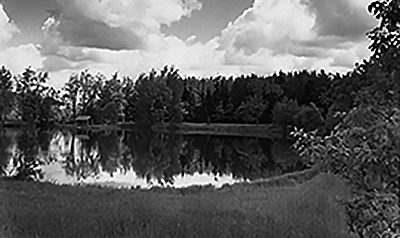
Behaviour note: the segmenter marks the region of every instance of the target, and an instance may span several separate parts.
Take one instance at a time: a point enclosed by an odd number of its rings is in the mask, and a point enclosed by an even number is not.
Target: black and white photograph
[[[0,0],[0,238],[271,238],[400,238],[400,0]]]

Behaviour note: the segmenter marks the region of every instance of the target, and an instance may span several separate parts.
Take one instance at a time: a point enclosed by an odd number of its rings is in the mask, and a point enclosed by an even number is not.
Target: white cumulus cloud
[[[224,63],[228,65],[249,65],[258,68],[262,71],[273,71],[281,69],[289,70],[303,68],[317,69],[321,67],[332,70],[345,70],[351,68],[355,61],[368,56],[367,49],[360,51],[359,45],[366,45],[365,32],[373,27],[376,23],[373,17],[369,16],[365,9],[367,2],[363,5],[355,2],[355,0],[341,0],[337,1],[321,0],[255,0],[253,6],[245,11],[241,16],[224,30],[219,40],[220,44],[219,50],[224,51]]]
[[[3,64],[15,74],[21,73],[24,69],[30,66],[36,69],[42,69],[43,65],[43,58],[39,50],[32,43],[27,45],[21,45],[17,47],[11,47],[4,50],[0,52],[0,60],[1,64]]]
[[[60,86],[67,80],[69,74],[87,68],[92,72],[100,72],[109,75],[118,71],[122,75],[134,77],[153,68],[160,68],[166,65],[175,65],[183,74],[205,76],[218,74],[227,75],[236,75],[242,73],[268,74],[278,70],[311,69],[322,69],[336,71],[345,71],[353,67],[354,62],[368,56],[367,41],[363,35],[376,24],[373,17],[366,13],[367,0],[361,0],[363,4],[356,0],[321,1],[313,0],[255,0],[252,6],[222,31],[221,35],[205,43],[198,42],[194,35],[185,41],[170,35],[166,35],[161,32],[161,25],[167,25],[189,16],[193,11],[201,9],[201,4],[196,0],[100,0],[58,0],[61,6],[45,23],[43,27],[45,37],[40,50],[44,58],[42,65],[43,69],[50,71],[53,78],[53,84]]]
[[[11,20],[5,11],[3,6],[0,2],[0,66],[5,65],[9,69],[15,74],[21,73],[26,67],[31,66],[35,68],[41,68],[43,59],[39,50],[32,44],[25,45],[21,45],[16,47],[7,47],[7,43],[11,40],[14,34],[20,33],[20,31],[16,25]]]
[[[151,47],[148,43],[150,36],[154,34],[160,34],[161,24],[169,25],[173,22],[178,21],[184,16],[190,16],[192,11],[201,9],[201,4],[195,0],[137,0],[133,1],[127,0],[58,0],[60,7],[45,23],[43,28],[45,32],[47,42],[55,41],[59,44],[62,43],[67,45],[76,46],[101,48],[114,50],[137,49],[143,49]]]

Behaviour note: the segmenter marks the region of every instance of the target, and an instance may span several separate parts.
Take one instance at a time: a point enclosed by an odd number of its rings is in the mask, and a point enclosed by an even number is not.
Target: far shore
[[[53,123],[48,125],[44,125],[45,127],[64,128],[74,130],[92,130],[96,131],[109,130],[137,130],[150,129],[155,132],[164,133],[172,133],[186,135],[205,135],[228,136],[238,136],[253,137],[273,139],[277,139],[282,138],[283,132],[282,128],[274,124],[249,124],[227,123],[190,123],[186,122],[180,123],[158,123],[154,125],[143,125],[132,122],[125,122],[127,123],[107,124],[90,124],[82,125],[70,123],[71,124],[61,123]],[[16,128],[23,127],[36,127],[34,125],[18,121],[6,121],[3,127],[12,127]]]

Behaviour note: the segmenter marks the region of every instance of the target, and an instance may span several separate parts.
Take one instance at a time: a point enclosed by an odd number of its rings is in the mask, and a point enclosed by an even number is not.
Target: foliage
[[[328,97],[340,103],[331,103],[330,111],[340,115],[341,121],[329,135],[324,136],[318,135],[316,131],[307,133],[302,130],[294,130],[293,135],[298,139],[294,145],[305,160],[311,165],[319,167],[321,170],[339,174],[347,179],[354,187],[355,196],[350,201],[345,201],[348,217],[348,224],[353,232],[358,233],[360,237],[399,237],[400,231],[399,185],[400,143],[400,81],[399,59],[400,51],[399,46],[400,2],[395,0],[385,0],[381,1],[374,1],[369,5],[368,9],[381,23],[367,34],[371,41],[370,49],[372,53],[371,59],[365,60],[356,66],[355,70],[342,79],[336,78],[327,93]]]
[[[257,122],[258,125],[259,119],[260,117],[266,108],[267,106],[266,102],[262,99],[262,95],[258,94],[256,95],[249,96],[243,103],[242,101],[241,105],[237,108],[236,113],[235,113],[237,117],[242,119],[243,121],[248,123],[251,122]]]
[[[69,121],[75,119],[79,115],[85,115],[96,116],[97,111],[98,107],[96,107],[95,102],[98,99],[102,81],[104,80],[104,76],[100,75],[93,76],[88,70],[84,70],[78,74],[73,74],[63,88],[63,98],[65,102],[65,109],[67,112],[65,119]]]
[[[144,74],[139,77],[136,82],[135,87],[138,93],[137,101],[135,106],[136,110],[136,122],[144,124],[154,124],[158,122],[164,122],[168,118],[168,114],[167,105],[171,102],[172,98],[172,94],[171,90],[167,87],[165,78],[163,74],[158,74],[154,70],[147,75]]]
[[[124,105],[123,110],[124,120],[130,122],[136,121],[135,120],[136,110],[135,106],[137,101],[137,92],[134,86],[135,85],[134,81],[130,78],[128,77],[124,77],[122,81],[122,95],[124,95],[125,104]]]
[[[372,60],[381,64],[380,66],[390,73],[400,69],[400,56],[399,52],[400,48],[400,2],[397,0],[375,0],[369,4],[368,11],[374,15],[380,22],[375,28],[368,32],[368,37],[371,41],[369,48],[373,55]]]
[[[12,75],[10,71],[3,66],[2,66],[0,70],[0,120],[3,124],[4,120],[4,117],[10,113],[13,109],[14,103],[14,95],[12,91],[13,82],[12,81]]]
[[[302,128],[309,131],[321,128],[323,126],[324,120],[320,111],[315,105],[315,104],[311,102],[310,105],[306,105],[298,106],[297,100],[293,101],[284,99],[276,104],[273,110],[273,119],[278,125],[282,126],[285,132],[283,136],[286,136],[286,131],[288,126]]]
[[[123,114],[123,109],[127,103],[124,97],[122,89],[123,86],[121,81],[118,78],[118,74],[114,74],[111,79],[107,80],[101,80],[102,84],[99,89],[100,91],[98,95],[98,100],[95,101],[94,106],[97,109],[98,113],[96,117],[96,123],[110,123],[115,124],[119,121],[119,117]]]
[[[342,123],[329,135],[324,137],[316,135],[316,133],[305,133],[301,130],[295,131],[293,135],[299,139],[294,145],[299,151],[301,156],[311,165],[318,166],[321,170],[339,174],[347,179],[354,187],[357,195],[353,200],[348,201],[349,223],[353,231],[357,232],[362,237],[376,237],[376,235],[390,234],[393,238],[400,230],[400,222],[398,201],[399,187],[399,177],[398,173],[400,160],[400,115],[399,110],[395,108],[392,115],[388,115],[382,110],[369,106],[355,108],[349,112]]]
[[[78,114],[77,110],[78,98],[78,94],[79,86],[76,75],[71,75],[68,82],[66,82],[63,88],[63,96],[62,96],[64,103],[64,111],[66,111],[66,113],[63,118],[63,120],[67,120],[69,119],[76,118],[77,114]]]
[[[180,75],[178,70],[172,67],[171,68],[165,67],[164,68],[161,72],[161,77],[164,77],[166,81],[166,85],[170,90],[172,94],[172,97],[170,101],[167,106],[167,111],[168,109],[170,117],[168,120],[169,121],[178,123],[182,122],[183,118],[182,111],[181,99],[183,94],[184,89],[183,82]]]
[[[23,73],[16,78],[16,87],[15,94],[17,98],[17,104],[18,112],[22,120],[23,121],[36,124],[48,124],[54,122],[58,116],[53,113],[57,111],[52,109],[58,107],[60,103],[57,99],[58,92],[53,88],[47,85],[48,77],[48,73],[44,72],[38,72],[28,67]]]
[[[114,124],[121,121],[152,125],[159,122],[183,122],[244,123],[273,123],[281,125],[287,123],[275,117],[273,111],[277,103],[286,103],[287,99],[298,102],[304,116],[297,117],[287,108],[282,108],[288,117],[288,126],[299,125],[293,124],[296,120],[305,127],[303,117],[316,113],[320,117],[324,117],[334,103],[341,88],[327,93],[329,78],[324,72],[312,72],[304,71],[297,73],[282,73],[267,77],[255,75],[232,77],[228,78],[221,76],[200,79],[192,77],[183,78],[175,68],[166,66],[160,71],[153,70],[147,74],[142,74],[136,79],[125,77],[121,79],[117,73],[108,78],[101,74],[92,75],[87,69],[71,76],[60,92],[46,85],[48,74],[44,72],[36,72],[29,67],[16,81],[17,85],[15,93],[18,97],[18,106],[22,121],[38,124],[54,121],[62,123],[73,122],[78,115],[89,115],[95,124],[109,123]],[[352,103],[356,100],[351,97]],[[44,107],[39,106],[43,102]]]

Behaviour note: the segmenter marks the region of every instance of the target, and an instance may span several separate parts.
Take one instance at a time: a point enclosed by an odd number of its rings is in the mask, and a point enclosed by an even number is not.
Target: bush
[[[318,136],[316,131],[308,133],[296,129],[292,134],[296,139],[294,146],[304,160],[312,166],[316,166],[322,171],[337,174],[345,178],[352,184],[354,191],[354,197],[345,202],[348,218],[348,224],[353,232],[358,233],[360,237],[400,237],[399,193],[400,137],[400,111],[398,107],[382,107],[367,105],[360,105],[347,113],[343,121],[327,136]]]

